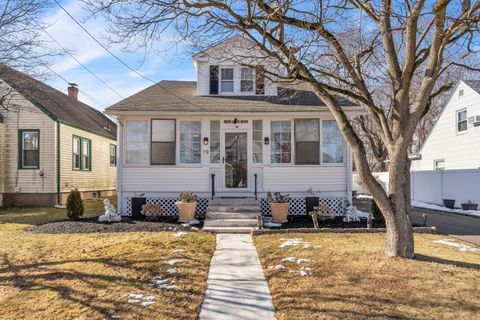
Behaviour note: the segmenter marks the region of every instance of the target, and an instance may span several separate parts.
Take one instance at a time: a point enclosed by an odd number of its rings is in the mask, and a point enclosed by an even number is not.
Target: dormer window
[[[220,72],[221,80],[221,92],[224,93],[233,93],[234,91],[234,73],[233,68],[221,68],[221,74]]]
[[[241,68],[241,92],[253,92],[254,84],[254,75],[253,68]]]

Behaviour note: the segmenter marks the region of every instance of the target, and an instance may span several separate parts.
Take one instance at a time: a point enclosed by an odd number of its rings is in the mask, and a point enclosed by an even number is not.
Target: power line
[[[157,82],[145,76],[129,65],[121,59],[98,40],[79,22],[56,0],[54,0],[57,5],[74,21],[77,25],[99,45],[118,61],[127,68],[142,78],[154,84],[157,84]],[[199,107],[199,106],[188,100],[177,95],[173,92],[159,85],[158,87],[168,93],[185,102],[194,106]]]
[[[79,91],[93,102],[95,103],[104,109],[107,107],[101,102],[84,91],[79,89]],[[68,84],[71,82],[67,80],[67,79],[58,73],[48,66],[44,66],[48,69],[58,77],[64,81]]]
[[[41,27],[39,23],[31,17],[30,17],[39,28],[51,39],[66,53],[74,59],[76,63],[80,65],[80,66],[108,88],[122,99],[126,99],[120,93],[109,85],[103,80],[100,78],[93,72],[82,63],[70,52],[55,39],[46,29]]]

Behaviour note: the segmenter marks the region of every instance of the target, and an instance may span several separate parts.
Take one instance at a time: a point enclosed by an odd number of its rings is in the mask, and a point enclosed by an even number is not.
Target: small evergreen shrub
[[[374,219],[378,221],[384,221],[384,218],[381,211],[375,201],[372,199],[371,211]]]
[[[79,219],[79,217],[83,215],[84,211],[84,207],[80,192],[79,193],[78,189],[73,189],[75,190],[71,190],[69,195],[67,199],[66,207],[67,211],[67,215],[70,219],[75,220]]]

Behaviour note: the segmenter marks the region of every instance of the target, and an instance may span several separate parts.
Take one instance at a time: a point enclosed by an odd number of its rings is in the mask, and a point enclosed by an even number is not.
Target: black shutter
[[[256,86],[256,91],[255,89],[256,94],[265,94],[265,71],[264,66],[257,66],[256,69],[256,82],[255,80]]]
[[[214,94],[216,95],[218,94],[219,84],[218,75],[219,77],[219,70],[218,66],[212,66],[214,65],[210,66],[210,91],[209,89],[210,94]]]

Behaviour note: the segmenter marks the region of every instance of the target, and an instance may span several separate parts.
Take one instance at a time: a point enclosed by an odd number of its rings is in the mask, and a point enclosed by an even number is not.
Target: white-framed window
[[[220,121],[218,120],[211,120],[210,123],[210,162],[213,163],[220,163]]]
[[[468,127],[467,111],[466,109],[464,110],[457,111],[456,116],[456,120],[457,124],[456,129],[457,127],[457,133],[459,133],[467,131]]]
[[[295,119],[295,164],[302,165],[311,165],[320,164],[320,138],[319,119]]]
[[[151,124],[152,131],[151,136],[151,165],[173,165],[177,162],[175,161],[176,143],[176,119],[152,119]]]
[[[344,162],[344,145],[342,135],[338,126],[337,122],[334,120],[322,120],[322,144],[321,148],[322,156],[322,163],[327,164],[339,164]]]
[[[253,120],[252,123],[253,127],[252,134],[253,134],[252,141],[253,145],[252,146],[252,158],[253,156],[252,162],[255,163],[262,163],[263,161],[263,124],[262,120]]]
[[[234,91],[234,69],[232,68],[221,68],[220,77],[220,88],[222,93],[233,93]]]
[[[82,144],[82,170],[86,170],[87,171],[91,170],[91,162],[92,164],[91,157],[91,140],[81,138]]]
[[[291,163],[291,155],[292,151],[291,144],[291,121],[271,121],[271,162],[275,164],[284,163]]]
[[[75,170],[80,170],[81,168],[81,138],[76,136],[73,136],[72,143],[72,168]]]
[[[130,120],[126,122],[126,164],[148,164],[148,120]]]
[[[179,156],[181,164],[197,164],[201,163],[201,121],[180,121],[179,125],[180,127],[180,152]]]
[[[437,170],[444,170],[445,168],[445,160],[443,159],[437,159],[439,160],[434,160],[434,169]]]
[[[244,67],[246,68],[241,68],[241,77],[240,88],[241,92],[246,92],[253,93],[254,85],[254,69],[249,67]]]

